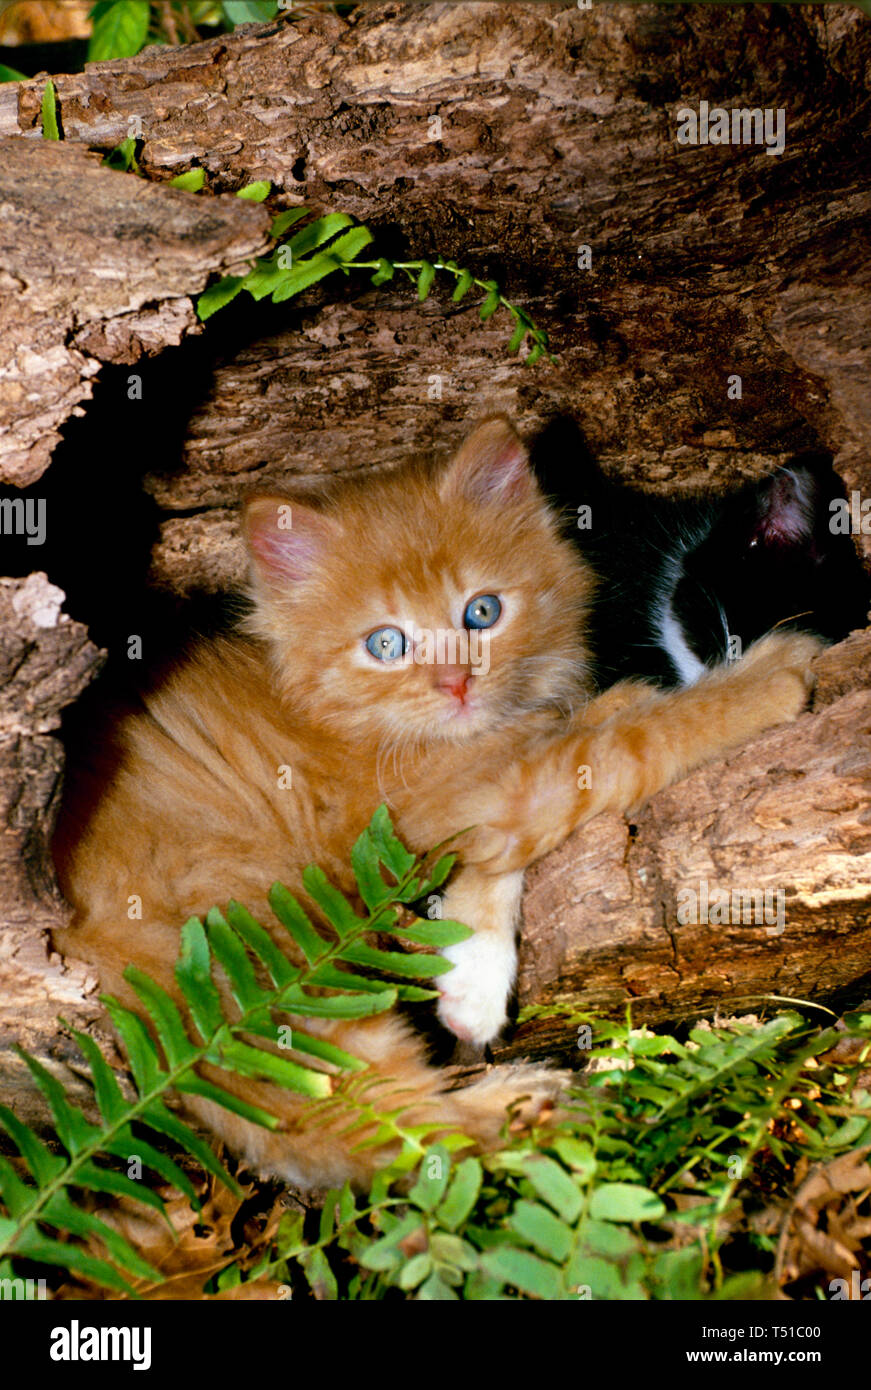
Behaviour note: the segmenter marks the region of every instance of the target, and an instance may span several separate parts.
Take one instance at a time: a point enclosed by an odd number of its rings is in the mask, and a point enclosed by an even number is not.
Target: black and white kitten
[[[659,497],[608,479],[591,459],[578,428],[561,418],[548,428],[533,447],[533,461],[543,488],[565,513],[572,536],[601,581],[588,632],[600,690],[625,677],[640,676],[666,687],[692,684],[707,667],[740,655],[750,643],[779,624],[809,631],[834,643],[865,623],[871,595],[868,577],[849,535],[832,533],[830,501],[847,496],[842,482],[832,467],[832,456],[823,450],[801,453],[773,475],[720,496]]]

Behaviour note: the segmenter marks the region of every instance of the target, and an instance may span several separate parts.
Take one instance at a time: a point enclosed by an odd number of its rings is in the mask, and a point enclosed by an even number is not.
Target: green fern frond
[[[871,1051],[871,1014],[845,1016],[844,1027],[864,1043],[854,1067],[816,1063],[844,1032],[811,1029],[795,1012],[767,1021],[691,1030],[685,1042],[607,1019],[588,1019],[600,1041],[591,1054],[596,1064],[575,1105],[547,1129],[506,1134],[502,1148],[480,1158],[453,1153],[454,1137],[426,1146],[426,1134],[405,1131],[397,1113],[380,1119],[402,1143],[399,1161],[378,1173],[367,1196],[357,1199],[347,1187],[327,1193],[318,1230],[305,1231],[302,1215],[283,1217],[271,1254],[247,1273],[226,1269],[216,1282],[220,1288],[241,1277],[291,1280],[297,1268],[316,1299],[378,1300],[398,1291],[415,1300],[607,1300],[738,1298],[760,1293],[765,1271],[726,1273],[720,1255],[729,1236],[722,1217],[752,1203],[753,1162],[762,1151],[787,1175],[799,1158],[824,1160],[871,1141],[871,1096],[861,1089],[850,1099],[850,1070],[855,1076]],[[368,1094],[373,1103],[366,1124],[390,1101],[362,1090],[354,1099],[361,1116]],[[315,1112],[335,1110],[333,1099],[315,1105]],[[691,1200],[677,1206],[675,1193]]]
[[[0,1123],[19,1152],[18,1165],[0,1156],[0,1266],[14,1256],[61,1267],[112,1289],[130,1293],[129,1276],[159,1282],[161,1277],[119,1234],[86,1207],[94,1196],[129,1197],[164,1212],[163,1200],[146,1185],[104,1160],[135,1161],[197,1202],[191,1179],[158,1146],[166,1139],[235,1192],[238,1188],[208,1145],[165,1104],[169,1094],[202,1096],[256,1124],[275,1129],[279,1121],[265,1110],[238,1097],[220,1080],[206,1080],[198,1069],[206,1063],[225,1078],[253,1077],[317,1100],[333,1094],[332,1071],[354,1073],[366,1065],[337,1046],[293,1026],[288,1050],[319,1065],[281,1055],[283,1016],[342,1019],[366,1017],[387,1010],[400,998],[432,998],[435,991],[404,983],[409,977],[426,979],[451,968],[443,957],[373,949],[363,939],[373,931],[444,945],[466,939],[470,929],[447,921],[400,928],[395,908],[435,890],[451,870],[453,855],[442,856],[430,871],[396,839],[386,808],[381,806],[354,846],[352,860],[365,916],[313,865],[304,872],[303,883],[333,934],[323,936],[288,889],[276,882],[270,892],[270,905],[307,963],[296,967],[243,905],[231,901],[225,915],[213,907],[203,923],[194,917],[184,924],[175,976],[189,1019],[163,987],[133,965],[124,974],[141,1003],[141,1017],[109,995],[102,999],[120,1037],[129,1065],[136,1097],[128,1101],[94,1040],[71,1029],[88,1065],[101,1122],[95,1123],[65,1097],[63,1086],[35,1058],[21,1054],[49,1108],[61,1154],[52,1150],[8,1109],[0,1105]],[[365,1101],[359,1112],[389,1139],[396,1137],[392,1117],[380,1115]],[[213,975],[218,966],[227,980],[239,1015],[229,1019]],[[67,1237],[98,1241],[106,1255],[98,1258]]]
[[[452,260],[437,258],[393,262],[382,256],[370,262],[359,259],[362,250],[374,241],[373,233],[344,213],[329,213],[307,224],[276,247],[268,257],[260,258],[246,276],[225,277],[210,286],[198,297],[197,314],[203,322],[245,290],[257,301],[269,296],[273,303],[281,303],[336,272],[371,271],[371,283],[376,286],[389,282],[399,270],[415,285],[420,302],[427,298],[439,271],[455,278],[452,300],[457,303],[475,286],[484,296],[479,310],[481,321],[487,321],[500,307],[512,316],[514,327],[507,350],[516,354],[528,338],[530,345],[525,361],[532,365],[548,352],[548,333],[537,327],[525,310],[507,300],[494,280],[481,280]],[[281,238],[299,221],[309,215],[310,209],[298,207],[276,215],[270,232],[275,239]]]

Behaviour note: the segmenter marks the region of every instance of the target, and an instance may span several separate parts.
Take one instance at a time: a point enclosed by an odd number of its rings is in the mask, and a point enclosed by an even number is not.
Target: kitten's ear
[[[757,518],[752,538],[757,542],[770,545],[801,545],[810,541],[816,528],[820,506],[826,507],[828,497],[838,493],[837,478],[832,469],[832,456],[822,451],[797,456],[761,484],[757,492]]]
[[[535,487],[526,448],[507,419],[500,417],[492,417],[483,421],[464,442],[449,464],[441,480],[439,490],[444,499],[459,496],[482,502],[519,500],[529,495]]]
[[[245,540],[259,574],[271,585],[280,586],[305,580],[320,563],[340,536],[341,528],[335,519],[309,505],[278,496],[255,496],[246,502],[243,513],[242,528]]]

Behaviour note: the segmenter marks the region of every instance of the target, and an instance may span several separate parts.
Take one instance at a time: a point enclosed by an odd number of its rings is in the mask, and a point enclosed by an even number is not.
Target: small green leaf
[[[400,1242],[423,1229],[419,1212],[410,1212],[398,1221],[390,1232],[370,1246],[359,1262],[367,1269],[383,1271],[397,1267],[403,1260],[402,1252],[398,1248]]]
[[[395,274],[395,267],[390,261],[383,257],[381,257],[371,279],[373,285],[378,286],[391,280]]]
[[[398,881],[404,878],[411,870],[415,863],[415,857],[401,842],[394,833],[393,826],[386,805],[382,803],[375,812],[370,823],[369,830],[373,844],[380,859]]]
[[[94,1040],[87,1035],[75,1030],[71,1030],[72,1034],[86,1058],[91,1069],[98,1106],[101,1116],[106,1123],[113,1125],[118,1123],[125,1117],[128,1107],[117,1081]]]
[[[273,983],[277,988],[282,988],[294,981],[300,974],[275,943],[269,934],[242,905],[232,899],[227,908],[227,918],[230,924],[261,962],[267,966]]]
[[[436,1144],[427,1151],[421,1161],[417,1180],[409,1193],[409,1200],[422,1209],[428,1212],[432,1212],[441,1200],[449,1181],[450,1158],[443,1146]]]
[[[206,927],[209,945],[220,963],[228,978],[234,998],[242,1012],[257,1007],[267,997],[258,983],[252,962],[242,942],[217,908],[212,908],[206,916]]]
[[[472,929],[458,922],[448,919],[420,919],[416,924],[408,926],[397,926],[392,929],[395,933],[420,944],[444,947],[452,945],[468,939],[474,934]]]
[[[590,1204],[590,1216],[597,1220],[619,1222],[654,1221],[660,1219],[666,1212],[665,1204],[655,1193],[640,1185],[625,1183],[610,1183],[599,1187],[593,1192]]]
[[[182,1073],[176,1082],[176,1089],[185,1094],[197,1095],[212,1101],[223,1108],[248,1120],[253,1124],[272,1130],[279,1128],[280,1121],[268,1112],[243,1100],[239,1097],[206,1080],[193,1071]]]
[[[145,45],[150,19],[150,6],[142,0],[111,0],[108,4],[95,6],[92,12],[93,25],[88,47],[88,62],[97,62],[114,58],[134,56]]]
[[[478,1253],[470,1244],[454,1234],[436,1231],[430,1235],[430,1249],[437,1264],[451,1266],[456,1271],[462,1270],[470,1272],[478,1267]]]
[[[401,1269],[397,1281],[399,1287],[406,1291],[410,1291],[416,1288],[428,1277],[433,1267],[432,1256],[427,1252],[420,1252],[412,1257]]]
[[[197,303],[197,315],[201,321],[205,321],[213,314],[235,298],[242,288],[246,277],[242,276],[227,276],[206,289],[199,297]]]
[[[397,997],[396,988],[391,988],[367,995],[312,996],[295,986],[284,992],[282,1007],[307,1017],[320,1017],[334,1019],[361,1018],[387,1011],[395,1004]]]
[[[520,347],[525,339],[527,334],[527,327],[522,321],[518,321],[509,343],[508,348],[509,353],[513,354],[519,351]]]
[[[181,952],[175,967],[175,977],[189,1007],[195,1024],[203,1040],[207,1041],[223,1024],[223,1012],[219,992],[211,977],[211,958],[204,928],[198,918],[190,918],[183,926],[181,936]]]
[[[435,278],[436,271],[432,264],[424,260],[422,263],[417,282],[418,299],[421,303],[427,298]]]
[[[421,897],[441,886],[450,874],[456,860],[456,854],[448,854],[441,857],[433,867],[427,880],[420,887]]]
[[[47,140],[58,141],[60,136],[57,118],[55,87],[50,78],[46,84],[43,95],[41,107],[42,127],[43,138]]]
[[[273,19],[278,13],[278,0],[223,0],[223,8],[228,21],[235,26],[252,22],[263,23]]]
[[[542,1205],[521,1199],[515,1205],[507,1221],[509,1228],[533,1245],[539,1253],[560,1263],[567,1259],[572,1247],[573,1231]]]
[[[337,238],[329,247],[329,254],[339,260],[352,262],[362,249],[374,240],[372,233],[365,227],[353,227],[352,229]]]
[[[447,1192],[436,1213],[439,1222],[452,1231],[457,1230],[467,1218],[475,1206],[483,1179],[483,1172],[479,1160],[470,1156],[460,1162],[450,1182]]]
[[[440,956],[416,953],[407,955],[399,952],[385,952],[356,941],[342,951],[340,958],[354,964],[396,974],[403,977],[422,978],[434,977],[448,972],[453,968],[451,963]]]
[[[202,1139],[166,1107],[159,1098],[150,1102],[143,1113],[143,1120],[152,1129],[168,1137],[181,1149],[191,1154],[205,1170],[213,1175],[235,1195],[242,1196],[240,1187],[224,1168],[206,1140]],[[193,1093],[209,1094],[209,1091],[196,1091],[192,1088],[178,1086]],[[211,1093],[215,1092],[218,1088],[210,1087]]]
[[[88,1121],[79,1109],[67,1100],[61,1083],[36,1060],[21,1048],[15,1048],[36,1081],[37,1086],[49,1104],[59,1137],[71,1156],[75,1156],[99,1135],[99,1128]]]
[[[202,189],[205,181],[205,170],[200,167],[195,167],[175,177],[168,182],[170,186],[190,192],[196,192]]]
[[[277,214],[272,223],[270,230],[270,236],[276,239],[280,237],[292,226],[308,214],[310,209],[303,207],[294,207]]]
[[[4,1105],[0,1105],[0,1123],[14,1142],[40,1187],[47,1186],[66,1165],[60,1156],[52,1154],[44,1143]]]
[[[533,1154],[523,1160],[521,1167],[523,1172],[540,1196],[566,1221],[573,1222],[577,1219],[583,1204],[581,1193],[575,1183],[555,1161],[542,1154]]]
[[[5,1157],[0,1156],[0,1193],[11,1216],[17,1220],[25,1216],[31,1206],[34,1193],[34,1189],[19,1178],[12,1165]]]
[[[488,290],[487,295],[479,311],[479,315],[482,322],[487,321],[496,311],[499,307],[500,303],[500,293],[498,287],[493,281],[485,282]]]
[[[110,996],[101,996],[101,1001],[109,1014],[120,1036],[126,1052],[138,1091],[143,1095],[162,1088],[162,1075],[156,1048],[141,1019]]]
[[[594,1175],[597,1167],[595,1157],[589,1143],[568,1135],[564,1135],[554,1140],[551,1146],[567,1166],[578,1172],[582,1180],[587,1180]]]
[[[308,224],[293,236],[288,244],[291,251],[294,263],[330,240],[342,229],[353,225],[353,219],[345,213],[331,213]]]
[[[270,194],[272,185],[270,181],[259,180],[251,183],[236,192],[236,196],[243,199],[255,202],[263,202]]]
[[[529,1295],[548,1301],[560,1301],[566,1296],[559,1270],[552,1264],[546,1262],[530,1252],[510,1247],[494,1248],[483,1254],[480,1263],[484,1273]]]
[[[339,262],[330,254],[320,254],[309,258],[294,266],[292,270],[284,272],[281,280],[272,295],[272,302],[278,304],[303,291],[335,271],[341,269]]]
[[[136,141],[134,137],[129,137],[124,140],[103,158],[102,164],[106,166],[121,172],[138,172],[138,166],[135,156]]]
[[[443,1272],[434,1271],[420,1288],[416,1296],[419,1301],[457,1301],[457,1295],[450,1287],[442,1276]]]
[[[312,964],[329,949],[329,945],[314,928],[309,918],[296,899],[283,884],[276,881],[269,890],[269,903],[277,918],[289,932],[303,952],[308,963]]]
[[[332,1084],[329,1075],[304,1067],[289,1059],[234,1039],[220,1045],[217,1057],[209,1053],[209,1059],[216,1061],[236,1074],[268,1080],[301,1094],[313,1097],[324,1097],[332,1094]]]
[[[196,1050],[188,1038],[180,1013],[170,996],[146,974],[134,966],[128,966],[123,976],[132,986],[148,1013],[171,1067],[185,1066],[196,1055]]]
[[[593,1300],[611,1301],[618,1300],[642,1301],[648,1297],[646,1290],[636,1275],[643,1273],[643,1263],[635,1256],[625,1271],[621,1266],[599,1256],[575,1254],[566,1270],[565,1277],[566,1284],[576,1292],[579,1286],[588,1286]]]
[[[344,969],[331,961],[325,961],[314,969],[307,980],[307,984],[349,991],[373,993],[379,993],[388,988],[393,988],[384,980],[373,979]]]
[[[363,922],[342,892],[329,881],[323,871],[317,865],[310,865],[303,871],[302,880],[306,891],[324,913],[331,926],[343,937],[360,928]]]
[[[357,1058],[324,1039],[313,1037],[295,1028],[292,1031],[292,1050],[313,1056],[348,1071],[361,1071],[366,1070],[368,1063]]]
[[[117,1266],[129,1273],[156,1283],[163,1283],[163,1276],[143,1259],[129,1243],[118,1232],[94,1215],[75,1205],[63,1190],[53,1196],[43,1209],[43,1216],[46,1222],[75,1235],[83,1237],[97,1236]],[[101,1187],[93,1183],[87,1183],[91,1190],[111,1192],[111,1186]],[[131,1195],[119,1182],[114,1195]],[[148,1193],[153,1205],[162,1210],[161,1200]],[[137,1200],[143,1200],[142,1191],[133,1191]],[[136,1189],[136,1184],[127,1180],[129,1188]]]
[[[74,1243],[58,1241],[43,1234],[34,1224],[20,1231],[15,1243],[15,1254],[73,1272],[79,1273],[98,1284],[132,1296],[133,1290],[124,1278],[106,1261],[90,1255]]]
[[[474,284],[474,278],[472,272],[467,269],[463,269],[460,273],[457,283],[452,295],[453,302],[459,302]]]
[[[257,302],[270,294],[282,284],[289,272],[279,262],[277,249],[270,257],[258,259],[252,269],[244,279],[243,288],[249,292]]]
[[[30,80],[28,75],[24,74],[13,68],[0,63],[0,83],[15,81],[25,81]]]
[[[177,1187],[188,1196],[195,1208],[200,1209],[194,1186],[181,1168],[165,1154],[148,1143],[138,1133],[135,1139],[129,1127],[106,1144],[106,1152],[127,1162],[132,1157],[139,1159],[144,1167],[151,1169],[167,1182]]]
[[[369,831],[365,828],[351,849],[351,862],[360,894],[368,910],[372,912],[392,898],[392,890],[385,882],[380,873],[379,860]]]

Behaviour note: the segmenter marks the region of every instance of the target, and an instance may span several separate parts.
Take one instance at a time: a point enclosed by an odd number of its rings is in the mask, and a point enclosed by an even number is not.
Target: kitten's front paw
[[[791,633],[773,633],[752,645],[741,663],[753,682],[761,682],[770,715],[784,721],[796,718],[806,706],[808,695],[815,683],[811,664],[826,645],[808,633]]]
[[[439,978],[437,983],[441,996],[437,1010],[440,1021],[461,1040],[482,1045],[493,1040],[505,1025],[507,1004],[513,982],[516,956],[514,948],[487,931],[477,931],[470,939],[445,949],[440,953],[455,964],[453,970]]]

